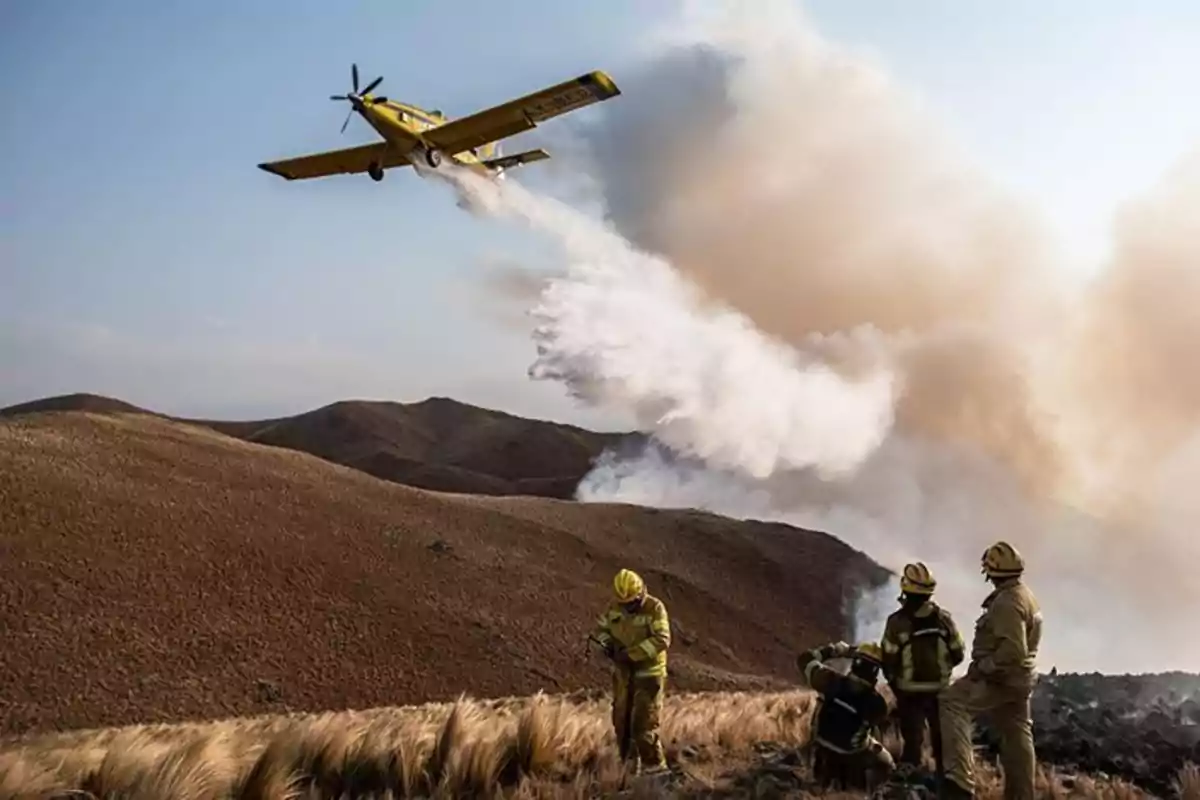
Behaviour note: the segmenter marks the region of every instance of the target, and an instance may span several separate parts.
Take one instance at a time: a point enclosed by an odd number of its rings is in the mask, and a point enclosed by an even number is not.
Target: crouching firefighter
[[[905,565],[901,579],[901,607],[888,617],[882,640],[884,675],[896,698],[896,712],[903,744],[900,765],[914,768],[920,767],[925,728],[927,723],[938,776],[944,775],[938,696],[949,684],[953,669],[965,659],[964,642],[949,612],[937,605],[932,598],[937,582],[925,563],[918,562]]]
[[[658,771],[666,768],[666,759],[659,735],[659,726],[664,697],[667,672],[667,652],[671,639],[668,613],[662,601],[648,594],[642,577],[630,570],[622,568],[613,579],[615,600],[599,618],[589,641],[613,662],[613,696],[612,719],[622,761],[633,761],[635,769]]]
[[[888,716],[890,709],[877,684],[882,663],[882,650],[876,643],[865,643],[853,648],[842,641],[801,654],[796,661],[809,686],[821,696],[813,723],[813,777],[827,789],[860,789],[871,791],[889,778],[895,765],[891,755],[877,738],[878,727]],[[850,670],[844,674],[822,663],[833,658],[852,658]]]

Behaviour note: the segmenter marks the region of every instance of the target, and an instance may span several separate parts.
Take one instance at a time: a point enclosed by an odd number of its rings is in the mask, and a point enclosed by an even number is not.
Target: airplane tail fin
[[[550,154],[543,149],[539,148],[505,156],[492,158],[482,161],[483,165],[492,171],[506,170],[516,166],[550,158]]]

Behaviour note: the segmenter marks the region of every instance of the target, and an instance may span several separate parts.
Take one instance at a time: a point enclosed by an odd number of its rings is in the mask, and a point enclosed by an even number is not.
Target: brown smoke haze
[[[1112,262],[1087,290],[1069,289],[1057,262],[1052,236],[1030,212],[1013,202],[939,135],[919,105],[872,63],[822,40],[789,3],[762,2],[731,10],[652,52],[633,74],[617,76],[625,93],[582,135],[612,223],[632,244],[665,258],[716,303],[735,307],[764,331],[853,374],[866,355],[847,332],[869,328],[883,341],[903,385],[890,435],[854,476],[831,482],[799,470],[756,480],[647,455],[603,464],[580,486],[580,498],[702,507],[737,516],[783,519],[838,534],[896,570],[908,559],[926,560],[940,576],[939,595],[967,632],[988,589],[979,573],[979,554],[997,537],[1011,540],[1029,559],[1029,580],[1043,601],[1048,622],[1042,667],[1118,671],[1200,667],[1200,640],[1180,636],[1200,610],[1200,583],[1192,574],[1199,548],[1190,528],[1200,516],[1200,441],[1191,441],[1200,419],[1200,373],[1191,352],[1200,334],[1200,158],[1184,162],[1151,196],[1133,200],[1115,224]],[[889,612],[894,594],[869,599]]]
[[[1129,204],[1116,221],[1112,262],[1083,299],[1078,328],[1066,359],[1081,407],[1083,443],[1101,472],[1097,477],[1113,511],[1136,514],[1160,468],[1177,454],[1200,424],[1200,372],[1196,352],[1200,336],[1200,151],[1182,159],[1149,195]]]

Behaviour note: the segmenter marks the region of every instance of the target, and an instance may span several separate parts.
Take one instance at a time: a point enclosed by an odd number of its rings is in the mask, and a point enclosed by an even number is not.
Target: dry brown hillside
[[[7,732],[299,710],[380,706],[451,698],[462,692],[491,696],[603,686],[603,670],[583,658],[582,638],[607,596],[610,577],[622,565],[641,570],[669,605],[675,626],[674,685],[692,689],[764,686],[793,681],[795,651],[844,634],[843,600],[850,589],[883,572],[871,560],[832,537],[776,524],[740,522],[705,514],[530,498],[440,494],[395,484],[295,451],[249,443],[206,428],[143,414],[24,413],[0,419],[0,666],[0,728]]]
[[[571,499],[578,483],[605,448],[641,442],[640,434],[599,433],[560,423],[524,418],[435,396],[417,403],[353,400],[341,401],[294,416],[255,421],[181,420],[205,425],[227,434],[255,442],[299,450],[392,481],[440,491],[494,495],[531,495]],[[82,393],[35,400],[0,410],[0,417],[45,411],[152,412],[117,399]]]

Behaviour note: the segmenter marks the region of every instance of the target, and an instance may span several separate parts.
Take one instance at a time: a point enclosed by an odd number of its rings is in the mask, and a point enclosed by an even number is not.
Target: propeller
[[[352,78],[352,91],[344,95],[331,95],[330,100],[339,101],[345,100],[350,102],[351,107],[341,128],[341,133],[345,131],[351,116],[355,110],[360,110],[365,102],[364,95],[368,94],[382,82],[382,76],[376,78],[360,91],[359,86],[359,72],[356,64],[352,64],[351,74]],[[371,98],[372,105],[388,101],[386,96]]]

